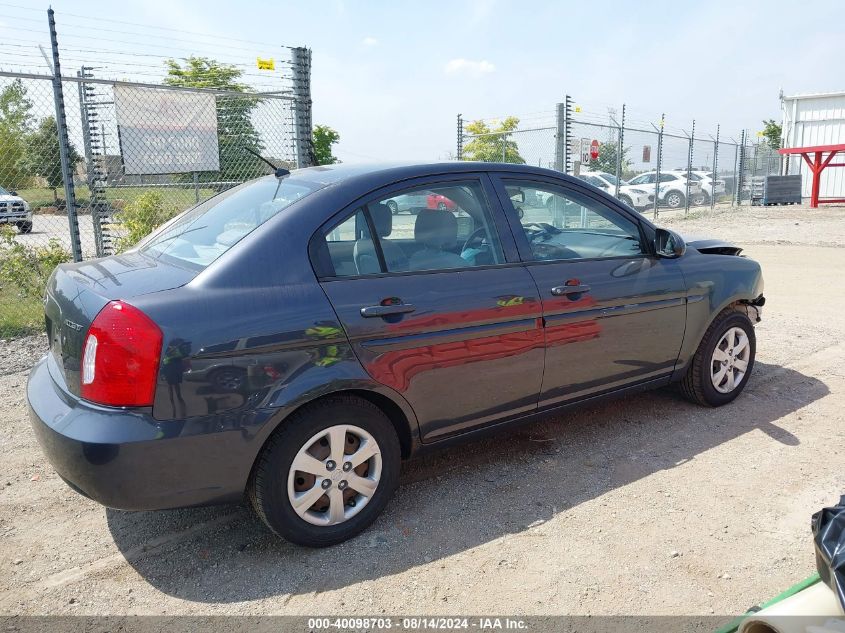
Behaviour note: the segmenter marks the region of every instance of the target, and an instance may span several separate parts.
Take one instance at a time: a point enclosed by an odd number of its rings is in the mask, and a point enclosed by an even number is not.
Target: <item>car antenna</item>
[[[250,148],[246,147],[242,147],[242,149],[254,155],[267,164],[274,170],[275,176],[279,178],[290,175],[291,172],[287,169],[280,167],[278,167],[269,160]]]

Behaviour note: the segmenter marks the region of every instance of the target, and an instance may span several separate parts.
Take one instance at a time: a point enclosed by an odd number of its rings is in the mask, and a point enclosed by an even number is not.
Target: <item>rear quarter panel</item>
[[[162,357],[152,414],[163,434],[185,435],[226,434],[225,442],[231,451],[235,479],[245,484],[254,460],[270,433],[300,406],[329,393],[353,390],[372,391],[391,400],[411,423],[411,437],[416,437],[415,418],[406,401],[398,394],[372,381],[359,363],[326,295],[317,282],[307,254],[307,245],[313,229],[321,224],[320,216],[306,214],[281,214],[266,224],[265,230],[253,232],[183,287],[135,297],[131,301],[160,325],[163,333]]]

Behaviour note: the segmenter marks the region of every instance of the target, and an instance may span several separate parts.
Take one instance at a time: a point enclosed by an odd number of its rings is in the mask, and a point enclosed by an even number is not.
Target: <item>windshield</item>
[[[187,211],[162,227],[139,245],[139,250],[150,257],[174,259],[186,263],[194,268],[205,268],[244,237],[288,206],[314,192],[324,185],[298,179],[269,177],[239,186]]]
[[[10,195],[9,192],[2,187],[0,187],[0,195]]]
[[[608,173],[603,172],[598,175],[611,184],[611,185],[616,186],[617,184],[622,185],[626,185],[625,181],[620,179],[618,181],[615,175]]]

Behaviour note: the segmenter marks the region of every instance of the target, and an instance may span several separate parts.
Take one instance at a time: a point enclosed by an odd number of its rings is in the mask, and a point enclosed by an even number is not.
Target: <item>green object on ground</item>
[[[817,572],[791,587],[785,591],[759,606],[736,618],[726,625],[716,630],[714,633],[733,633],[738,629],[744,619],[755,614],[759,611],[777,603],[796,594],[820,581],[820,576]]]

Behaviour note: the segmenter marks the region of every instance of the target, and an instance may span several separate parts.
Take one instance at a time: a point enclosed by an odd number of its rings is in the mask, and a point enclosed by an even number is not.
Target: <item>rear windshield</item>
[[[325,185],[297,179],[269,177],[237,187],[221,194],[194,208],[187,211],[162,227],[139,245],[139,250],[150,257],[175,260],[197,269],[205,268],[244,237],[285,208],[312,193]]]

